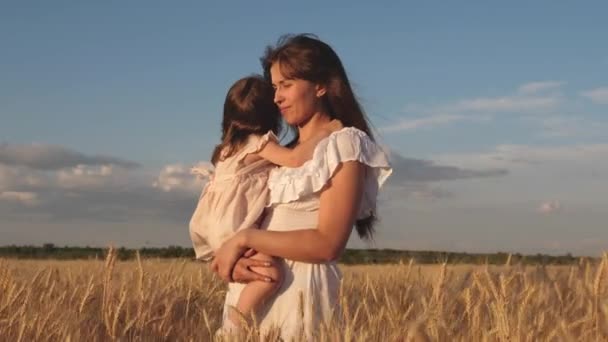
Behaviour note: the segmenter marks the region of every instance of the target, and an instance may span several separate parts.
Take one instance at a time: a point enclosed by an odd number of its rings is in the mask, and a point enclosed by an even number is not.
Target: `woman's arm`
[[[261,253],[297,261],[313,263],[325,262],[337,259],[344,249],[353,227],[363,193],[365,166],[359,162],[351,161],[340,165],[322,192],[320,198],[319,220],[317,229],[306,229],[280,232],[263,230],[248,229],[242,230],[229,240],[217,251],[212,267],[224,280],[229,280],[232,268],[237,260],[247,248],[251,248]]]
[[[365,168],[360,162],[352,161],[341,164],[321,194],[318,225],[317,229],[306,229],[290,231],[244,230],[239,242],[241,246],[249,247],[259,252],[296,261],[309,262],[324,262],[337,259],[343,251],[352,230],[358,212],[363,190]]]

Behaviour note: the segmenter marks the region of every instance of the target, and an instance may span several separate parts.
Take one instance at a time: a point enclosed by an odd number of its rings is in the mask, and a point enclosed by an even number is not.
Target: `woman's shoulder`
[[[313,154],[313,158],[297,168],[280,167],[272,171],[268,182],[271,193],[271,203],[288,203],[317,192],[321,191],[333,175],[341,163],[352,161],[357,161],[373,169],[380,170],[378,181],[381,185],[391,172],[388,156],[381,147],[377,144],[362,130],[352,127],[347,127],[335,132],[319,142]]]
[[[360,129],[353,127],[346,127],[329,135],[328,138],[320,142],[315,150],[311,161],[317,168],[324,167],[333,171],[338,164],[349,161],[358,161],[372,167],[389,167],[388,155],[381,146],[374,141],[367,133]]]
[[[354,147],[359,146],[365,144],[365,145],[376,144],[367,133],[362,130],[355,127],[345,127],[340,130],[334,132],[328,136],[327,140],[327,146],[332,146],[332,144],[337,145],[334,147],[343,148]],[[360,152],[358,151],[353,151],[353,153]]]
[[[343,127],[343,128],[332,133],[331,135],[340,136],[346,137],[345,136],[361,138],[370,138],[368,134],[362,130],[358,128],[350,126],[348,127]]]

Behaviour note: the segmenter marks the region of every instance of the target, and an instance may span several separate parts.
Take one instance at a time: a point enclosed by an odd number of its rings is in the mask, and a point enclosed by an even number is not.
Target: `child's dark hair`
[[[221,143],[216,146],[210,159],[214,165],[219,161],[232,155],[245,143],[251,134],[263,135],[271,130],[278,135],[281,128],[281,115],[274,101],[274,91],[270,83],[259,75],[253,75],[238,80],[229,88],[224,104]]]

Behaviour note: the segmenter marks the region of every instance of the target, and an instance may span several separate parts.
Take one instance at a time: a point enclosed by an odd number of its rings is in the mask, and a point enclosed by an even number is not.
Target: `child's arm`
[[[311,159],[314,151],[317,145],[320,141],[328,136],[333,132],[342,128],[342,124],[337,120],[332,120],[332,122],[321,129],[305,142],[299,144],[292,149],[284,147],[273,141],[269,141],[257,154],[259,156],[277,165],[288,167],[299,167],[307,161]]]

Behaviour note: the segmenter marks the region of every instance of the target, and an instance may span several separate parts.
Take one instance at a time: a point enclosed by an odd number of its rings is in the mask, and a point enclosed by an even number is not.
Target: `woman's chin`
[[[283,116],[283,120],[289,125],[293,127],[297,127],[305,125],[311,118],[312,117],[294,116],[289,117],[287,116]]]
[[[294,118],[290,118],[284,117],[283,118],[285,122],[286,123],[291,126],[296,127],[300,124],[301,121]]]

